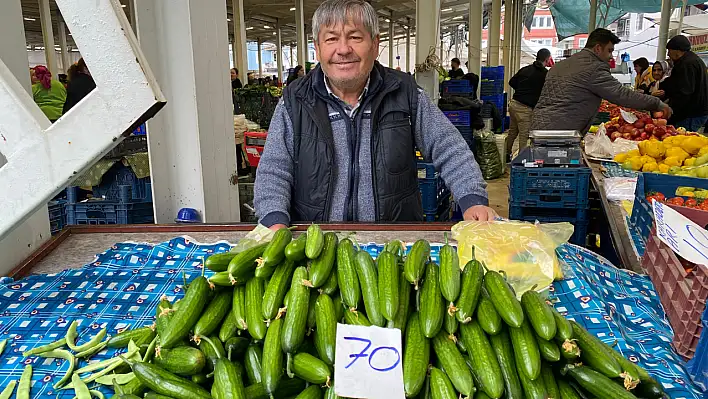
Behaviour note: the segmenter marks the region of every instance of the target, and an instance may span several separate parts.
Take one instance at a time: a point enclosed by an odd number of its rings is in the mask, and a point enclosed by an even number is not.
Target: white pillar
[[[411,38],[411,34],[410,25],[407,25],[406,30],[406,56],[405,67],[407,72],[413,72],[410,67]],[[410,21],[407,22],[410,24]]]
[[[206,223],[239,221],[239,208],[231,94],[228,73],[228,34],[225,2],[193,0],[141,0],[136,3],[140,45],[167,99],[167,104],[147,125],[154,208],[157,223],[173,223],[178,210],[183,207],[197,208]],[[241,70],[241,76],[245,77],[247,71]]]
[[[389,20],[389,49],[388,53],[389,57],[389,68],[395,68],[394,55],[394,45],[395,27],[393,17],[393,12],[391,12],[391,16]]]
[[[292,42],[289,46],[290,58],[290,68],[292,68],[296,66],[297,64],[296,60],[294,58],[293,48],[294,46]]]
[[[246,26],[244,18],[244,8],[243,4],[244,0],[231,0],[233,15],[232,19],[234,26],[234,40],[233,49],[234,65],[239,71],[239,78],[244,86],[248,84],[248,64],[247,49]]]
[[[482,40],[483,18],[483,0],[470,0],[469,4],[469,32],[468,55],[469,71],[481,77],[481,62]],[[479,90],[482,84],[479,84],[477,88],[479,95]]]
[[[459,29],[460,25],[456,25],[455,28],[454,38],[455,42],[454,41],[455,47],[455,58],[459,59],[460,55],[460,31]]]
[[[278,76],[278,83],[281,84],[284,82],[283,77],[283,54],[281,32],[281,28],[279,18],[276,22],[276,47]]]
[[[493,0],[491,7],[491,17],[489,21],[488,38],[489,58],[487,61],[487,66],[496,66],[500,65],[500,41],[501,19],[501,0]]]
[[[262,40],[261,38],[257,38],[257,56],[258,66],[259,78],[262,78],[263,76],[262,54]]]
[[[666,59],[667,55],[666,50],[666,46],[668,39],[669,30],[672,10],[672,0],[662,0],[661,17],[659,31],[659,35],[657,49],[657,53],[656,60],[662,60]]]
[[[516,16],[515,15],[516,23],[516,36],[514,44],[515,48],[514,68],[513,70],[514,74],[520,69],[522,40],[524,28],[524,24],[523,11],[524,1],[517,1],[516,5],[517,9]]]
[[[297,64],[302,65],[304,69],[305,67],[308,55],[308,49],[305,31],[304,8],[304,0],[295,0],[295,13],[297,45]]]
[[[65,74],[67,73],[70,66],[70,57],[68,51],[65,22],[61,21],[58,24],[59,35],[61,58],[62,69]]]
[[[598,0],[590,0],[590,11],[589,18],[588,33],[590,33],[596,29],[597,15]]]
[[[31,97],[31,88],[28,65],[25,33],[22,15],[21,0],[10,0],[4,2],[0,14],[0,24],[3,28],[3,33],[0,37],[0,58]],[[51,237],[47,206],[44,206],[27,218],[25,222],[14,227],[0,242],[0,275],[6,275],[15,267]],[[0,156],[0,167],[4,164],[5,155]]]
[[[39,9],[41,25],[44,43],[47,68],[49,69],[55,79],[58,72],[56,58],[56,54],[52,21],[51,11],[50,9],[49,0],[39,0]]]
[[[508,83],[510,78],[512,77],[511,70],[512,66],[511,61],[511,46],[513,31],[514,0],[506,0],[504,7],[504,27],[503,50],[503,64],[505,68],[505,92],[509,92],[510,88]]]
[[[423,64],[428,56],[435,53],[435,48],[439,42],[440,34],[440,0],[428,0],[426,1],[417,1],[416,6],[416,64]],[[434,69],[416,73],[416,81],[427,93],[434,101],[439,97],[438,86],[438,72]]]
[[[682,5],[680,10],[678,28],[677,26],[676,35],[680,35],[682,31],[684,17],[687,5],[687,0],[681,0]]]

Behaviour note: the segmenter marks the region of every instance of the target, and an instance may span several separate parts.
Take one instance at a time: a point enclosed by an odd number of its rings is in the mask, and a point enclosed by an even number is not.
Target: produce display
[[[676,128],[672,125],[667,125],[667,120],[663,118],[663,112],[654,112],[654,119],[648,114],[639,112],[634,115],[638,118],[635,122],[631,123],[627,121],[622,117],[615,117],[605,124],[606,132],[607,136],[613,141],[620,137],[628,140],[639,141],[652,139],[661,140],[671,137],[681,135],[695,135],[695,133],[689,133],[683,127]]]
[[[77,344],[76,323],[72,323],[64,339],[30,350],[22,355],[63,359],[69,367],[55,389],[73,389],[77,398],[102,397],[86,385],[93,382],[114,387],[116,398],[315,398],[334,398],[333,369],[337,323],[396,328],[402,331],[404,388],[407,397],[457,398],[461,397],[488,398],[661,398],[663,389],[647,372],[550,307],[540,293],[530,290],[518,298],[502,272],[489,271],[475,259],[461,266],[455,248],[447,244],[440,249],[439,265],[430,260],[430,243],[419,239],[405,256],[401,241],[390,241],[375,260],[350,238],[339,239],[334,232],[323,233],[317,225],[311,225],[307,232],[294,239],[290,230],[280,229],[269,243],[256,245],[243,251],[215,254],[205,260],[205,267],[215,272],[211,277],[199,276],[185,283],[185,296],[172,303],[164,296],[157,307],[154,325],[134,328],[106,339],[104,329],[86,343]],[[127,349],[120,355],[76,369],[79,359],[87,359],[105,347]],[[18,385],[28,397],[32,371],[29,364]],[[0,398],[11,397],[14,385],[0,393]]]
[[[708,138],[703,136],[683,136],[679,135],[666,138],[662,141],[652,139],[638,142],[638,149],[618,154],[614,157],[614,161],[620,163],[624,169],[646,172],[652,172],[675,175],[708,178]]]

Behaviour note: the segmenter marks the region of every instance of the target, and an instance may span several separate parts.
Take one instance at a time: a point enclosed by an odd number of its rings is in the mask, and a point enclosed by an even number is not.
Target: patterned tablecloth
[[[80,320],[80,344],[105,326],[111,335],[128,326],[152,324],[157,303],[164,293],[169,297],[181,296],[182,271],[189,277],[201,273],[201,259],[209,254],[229,250],[229,243],[199,244],[186,237],[179,237],[160,244],[118,243],[81,269],[46,275],[34,275],[15,282],[7,278],[0,279],[0,339],[9,339],[8,346],[0,356],[0,387],[4,387],[12,380],[18,380],[25,364],[33,363],[32,398],[73,398],[73,390],[56,392],[51,386],[64,375],[68,366],[61,360],[34,357],[23,358],[21,352],[63,337],[71,321]],[[651,282],[647,277],[618,269],[593,253],[572,245],[565,245],[557,250],[559,256],[576,274],[553,284],[550,294],[556,308],[608,343],[618,342],[618,347],[624,355],[646,368],[661,383],[671,399],[702,398],[702,393],[690,381],[684,369],[684,362],[670,348],[672,332]],[[370,244],[364,247],[374,256],[382,249],[380,245]],[[113,351],[102,351],[92,361],[113,356]],[[437,257],[438,246],[433,245],[433,259]],[[108,388],[100,387],[106,393],[112,393]]]

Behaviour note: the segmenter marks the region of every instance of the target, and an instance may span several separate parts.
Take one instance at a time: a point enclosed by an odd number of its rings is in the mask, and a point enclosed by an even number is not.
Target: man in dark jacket
[[[69,81],[66,89],[67,93],[66,99],[63,108],[63,115],[72,108],[95,88],[96,84],[91,76],[83,58],[80,58],[76,65],[72,65],[68,77]]]
[[[534,63],[523,68],[510,79],[509,84],[514,90],[514,95],[512,100],[509,104],[510,122],[510,126],[506,144],[507,148],[506,154],[508,158],[511,156],[513,144],[517,137],[519,138],[519,152],[527,147],[530,126],[533,114],[533,110],[538,102],[546,78],[547,70],[547,64],[551,58],[551,54],[548,49],[542,48],[538,52]]]
[[[448,71],[448,77],[451,79],[458,79],[462,78],[465,74],[465,72],[460,68],[461,64],[459,59],[454,57],[451,61],[451,67],[452,69]]]
[[[706,75],[706,65],[696,54],[691,51],[691,44],[685,36],[678,35],[672,38],[667,44],[668,55],[674,64],[671,75],[660,84],[660,88],[664,91],[666,101],[674,111],[674,115],[670,118],[670,123],[677,127],[683,127],[690,131],[697,131],[706,124],[708,117],[708,79]]]
[[[310,73],[287,86],[272,118],[264,151],[259,162],[254,190],[254,205],[261,224],[276,230],[293,222],[334,221],[422,221],[424,215],[419,188],[415,149],[419,148],[425,158],[432,161],[463,211],[465,220],[491,220],[497,215],[488,205],[486,186],[477,163],[462,136],[408,74],[384,67],[375,61],[379,50],[378,15],[366,0],[326,0],[320,4],[313,17],[313,36],[319,64]]]

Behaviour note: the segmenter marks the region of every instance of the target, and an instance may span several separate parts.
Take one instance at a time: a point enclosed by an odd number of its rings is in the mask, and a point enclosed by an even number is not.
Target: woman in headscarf
[[[78,62],[70,68],[69,79],[69,83],[67,87],[67,95],[66,100],[63,106],[63,113],[67,112],[94,89],[96,85],[89,71],[83,58],[80,58]]]
[[[57,80],[52,79],[51,72],[45,66],[39,65],[34,68],[34,75],[37,83],[33,83],[32,90],[34,100],[50,121],[53,122],[60,118],[63,113],[63,107],[66,100],[67,93],[62,83]]]
[[[297,65],[297,66],[293,68],[288,77],[286,81],[287,86],[288,85],[300,77],[304,76],[305,72],[303,66],[299,65]]]
[[[653,64],[652,71],[652,76],[654,80],[650,85],[648,89],[644,94],[650,94],[657,97],[662,98],[664,97],[664,90],[660,90],[660,84],[669,76],[670,72],[670,67],[666,61],[657,61]]]
[[[653,80],[652,75],[652,70],[647,59],[642,57],[634,61],[633,65],[637,75],[635,78],[635,90],[640,91],[646,91],[649,86]]]

